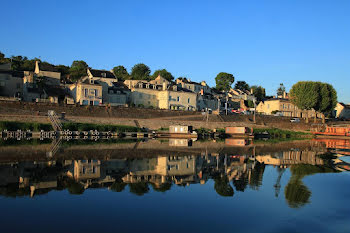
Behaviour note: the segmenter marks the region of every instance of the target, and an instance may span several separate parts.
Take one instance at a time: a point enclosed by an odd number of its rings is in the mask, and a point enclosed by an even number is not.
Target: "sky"
[[[284,83],[288,91],[296,81],[320,81],[332,84],[338,92],[338,100],[350,104],[350,0],[278,0],[274,1],[256,0],[231,0],[227,1],[213,0],[209,1],[203,0],[155,0],[95,1],[63,0],[57,1],[1,0],[2,23],[0,35],[0,51],[7,56],[22,55],[31,58],[37,57],[54,64],[70,65],[75,60],[85,60],[91,68],[109,70],[115,66],[122,65],[130,71],[134,64],[144,63],[150,67],[152,71],[165,68],[176,77],[185,76],[194,81],[205,81],[211,86],[215,86],[215,77],[220,71],[234,74],[236,81],[245,81],[251,85],[260,85],[265,87],[268,95],[274,95],[280,83]]]

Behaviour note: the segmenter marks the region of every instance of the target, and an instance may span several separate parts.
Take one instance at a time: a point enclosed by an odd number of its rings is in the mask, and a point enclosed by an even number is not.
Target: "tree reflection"
[[[265,168],[265,164],[257,162],[255,165],[254,169],[252,170],[250,183],[250,187],[255,190],[258,190],[259,188],[262,184],[263,176]]]
[[[235,179],[233,180],[233,184],[236,190],[237,191],[244,192],[244,191],[246,188],[248,184],[248,179],[245,177],[240,177],[239,179]]]
[[[154,184],[153,183],[151,184],[154,191],[161,192],[165,192],[171,189],[172,185],[172,183],[155,184]]]
[[[320,166],[305,164],[300,164],[298,165],[293,165],[290,169],[292,176],[284,191],[286,200],[289,206],[293,208],[299,208],[310,202],[311,192],[308,188],[302,181],[305,176],[320,173],[329,173],[338,172],[334,168],[327,166]]]
[[[293,208],[299,208],[303,206],[308,203],[311,196],[311,192],[303,183],[300,178],[292,178],[288,184],[285,189],[285,197],[289,206]]]
[[[115,182],[111,185],[110,190],[114,191],[115,192],[122,192],[125,188],[127,184],[121,181],[117,181]]]
[[[234,191],[232,187],[230,186],[228,178],[224,175],[225,176],[218,176],[213,180],[215,181],[214,188],[217,193],[221,196],[227,197],[232,196],[234,195]]]
[[[81,183],[77,182],[74,180],[68,180],[66,184],[66,186],[70,194],[76,195],[80,195],[84,193],[85,190],[83,185]]]
[[[149,188],[147,183],[143,182],[138,182],[140,183],[131,183],[129,184],[130,192],[139,196],[145,195],[144,194],[149,192]]]

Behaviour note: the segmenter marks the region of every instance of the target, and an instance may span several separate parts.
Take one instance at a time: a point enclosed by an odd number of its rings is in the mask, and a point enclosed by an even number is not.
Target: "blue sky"
[[[194,81],[205,80],[211,86],[215,86],[215,76],[220,72],[232,73],[237,80],[243,80],[252,85],[261,85],[266,88],[267,94],[273,95],[282,81],[288,89],[296,82],[302,80],[317,80],[330,83],[337,89],[339,101],[350,103],[350,0],[289,0],[267,1],[261,0],[251,1],[247,0],[237,1],[197,1],[183,0],[163,1],[141,0],[109,1],[24,1],[2,0],[1,11],[3,21],[0,36],[0,50],[8,56],[15,55],[24,55],[30,58],[37,57],[52,63],[70,65],[73,60],[84,60],[92,67],[98,69],[110,69],[117,65],[124,65],[129,71],[135,63],[144,63],[150,67],[152,72],[157,69],[165,68],[176,77],[185,76]]]

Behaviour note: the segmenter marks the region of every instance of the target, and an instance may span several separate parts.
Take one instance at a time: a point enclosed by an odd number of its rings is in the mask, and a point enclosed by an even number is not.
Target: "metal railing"
[[[49,121],[50,119],[52,126],[55,131],[62,131],[62,123],[61,123],[59,118],[55,112],[56,111],[50,110],[48,112]]]

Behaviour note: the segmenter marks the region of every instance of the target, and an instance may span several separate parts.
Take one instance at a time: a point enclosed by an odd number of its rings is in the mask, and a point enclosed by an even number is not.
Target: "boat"
[[[174,126],[169,126],[169,132],[158,132],[156,133],[156,137],[161,138],[171,138],[196,139],[198,138],[198,134],[194,131],[192,126],[173,125]]]
[[[238,138],[252,138],[254,137],[253,132],[253,128],[245,127],[226,127],[225,130],[225,134],[229,136],[229,137]]]
[[[350,139],[350,125],[325,125],[327,126],[321,125],[314,125],[311,131],[316,137],[321,138],[330,138],[346,139]]]

